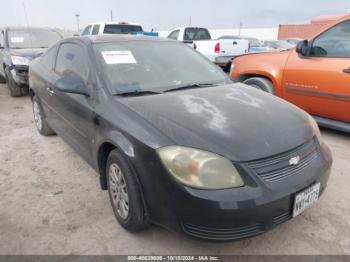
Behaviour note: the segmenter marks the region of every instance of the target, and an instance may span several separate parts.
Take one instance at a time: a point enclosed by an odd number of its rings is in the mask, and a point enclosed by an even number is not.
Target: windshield
[[[182,43],[163,41],[139,41],[141,40],[116,43],[99,43],[94,46],[96,54],[100,62],[111,92],[113,94],[119,94],[129,92],[140,92],[149,91],[158,93],[164,92],[184,86],[191,85],[208,84],[231,83],[231,80],[225,75],[223,71],[191,48]]]
[[[259,40],[260,39],[254,38],[247,38],[247,39],[249,42],[251,47],[261,47],[262,45]]]
[[[278,42],[278,47],[282,49],[290,49],[296,46],[293,46],[295,45],[289,43],[286,41],[281,40],[279,41]]]
[[[106,26],[105,24],[104,33],[107,34],[125,34],[138,33],[143,32],[143,30],[141,26],[135,25],[116,24],[107,24]]]
[[[44,29],[12,29],[8,31],[8,42],[9,48],[14,49],[38,48],[48,48],[54,44],[63,38],[56,32],[52,30]]]

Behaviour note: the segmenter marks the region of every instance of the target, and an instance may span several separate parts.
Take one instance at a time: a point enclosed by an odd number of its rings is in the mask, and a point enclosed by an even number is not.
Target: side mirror
[[[309,44],[308,40],[302,40],[304,41],[300,41],[297,45],[296,48],[296,52],[301,55],[303,56],[307,56],[308,54],[309,48]]]
[[[80,77],[76,76],[66,76],[56,81],[55,85],[55,89],[61,92],[75,94],[83,95],[87,97],[90,97],[90,93],[87,88],[85,83],[84,82]]]

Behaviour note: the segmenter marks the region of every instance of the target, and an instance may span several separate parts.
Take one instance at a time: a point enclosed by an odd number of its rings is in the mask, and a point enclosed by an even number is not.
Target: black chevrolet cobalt
[[[200,54],[184,44],[168,40],[149,37],[123,36],[79,37],[63,40],[52,47],[41,57],[33,61],[30,67],[29,78],[35,123],[38,130],[42,135],[58,134],[98,172],[102,189],[108,190],[113,210],[118,221],[126,229],[132,232],[141,230],[149,224],[156,224],[198,238],[223,241],[250,237],[264,232],[298,215],[317,201],[326,187],[332,163],[331,151],[323,141],[316,123],[308,114],[294,106],[274,96],[240,84],[235,84],[216,66]]]

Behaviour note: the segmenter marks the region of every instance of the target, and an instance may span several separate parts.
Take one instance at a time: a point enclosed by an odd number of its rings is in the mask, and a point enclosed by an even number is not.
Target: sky
[[[147,30],[153,28],[157,30],[169,30],[177,27],[190,25],[212,28],[238,28],[240,23],[245,27],[275,27],[279,24],[308,23],[312,17],[325,14],[341,14],[350,13],[350,0],[222,0],[97,0],[0,0],[1,11],[0,18],[0,26],[22,26],[27,24],[27,19],[30,26],[42,26],[59,28],[67,30],[77,30],[77,24],[75,14],[80,14],[80,29],[89,23],[100,21],[110,21],[110,12],[113,11],[113,17],[115,21],[123,21],[139,23]],[[25,9],[28,19],[25,17]]]

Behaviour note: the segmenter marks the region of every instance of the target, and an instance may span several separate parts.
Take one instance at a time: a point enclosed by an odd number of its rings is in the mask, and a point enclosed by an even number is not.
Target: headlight
[[[317,138],[319,143],[321,144],[323,143],[323,139],[318,125],[314,118],[313,117],[309,115],[310,123],[315,134]]]
[[[244,184],[242,179],[237,170],[229,160],[220,156],[209,152],[178,146],[171,146],[157,150],[163,163],[175,179],[188,186],[203,189],[220,189],[242,187]]]
[[[11,58],[13,64],[16,65],[20,65],[29,66],[29,65],[31,61],[29,58],[25,57],[12,55]]]

